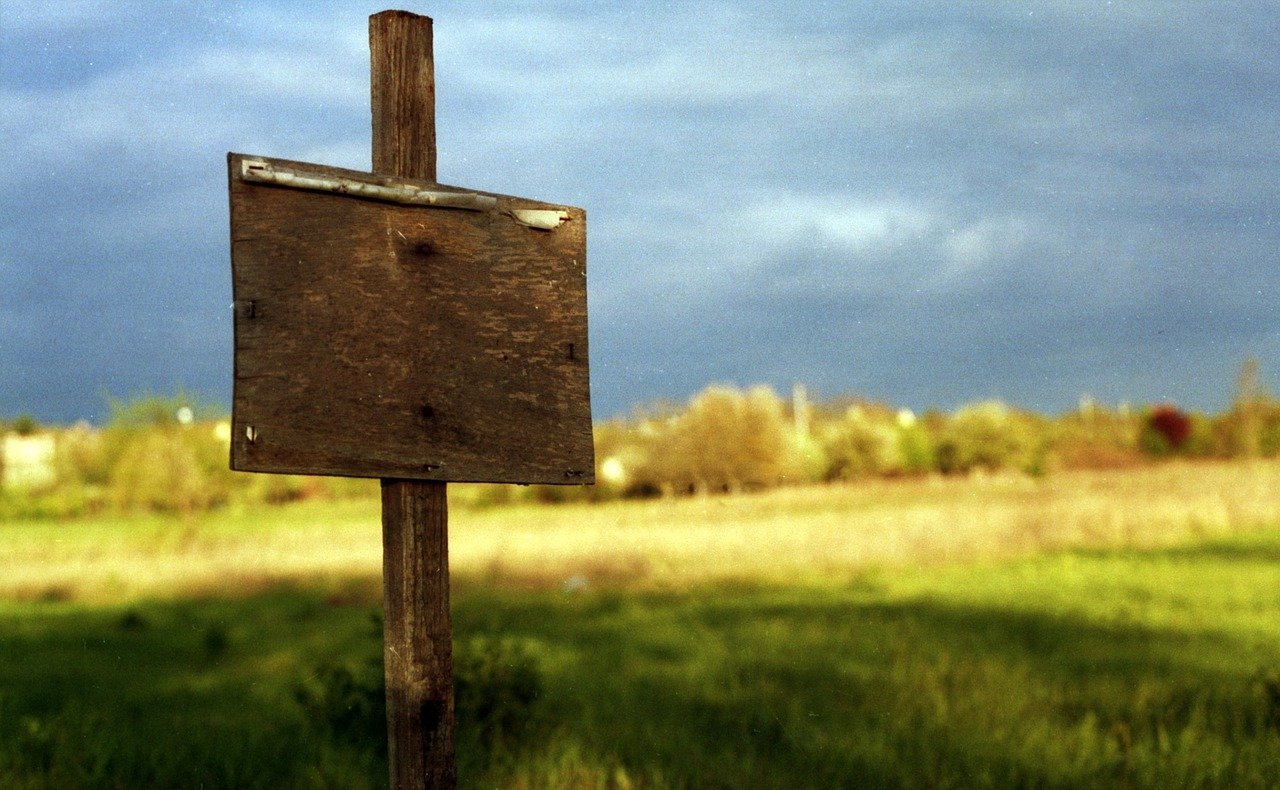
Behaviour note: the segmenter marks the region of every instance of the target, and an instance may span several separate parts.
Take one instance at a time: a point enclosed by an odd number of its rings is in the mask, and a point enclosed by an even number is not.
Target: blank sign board
[[[592,483],[594,468],[589,396],[585,254],[585,212],[577,208],[297,162],[229,154],[235,352],[231,462],[233,469],[261,472],[506,483]]]

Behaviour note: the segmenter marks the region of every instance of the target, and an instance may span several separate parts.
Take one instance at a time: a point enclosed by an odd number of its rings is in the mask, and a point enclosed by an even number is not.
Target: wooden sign
[[[229,155],[235,353],[234,360],[232,468],[245,471],[448,481],[573,484],[594,482],[594,462],[589,398],[584,210],[508,196],[478,193],[428,182],[234,153]]]

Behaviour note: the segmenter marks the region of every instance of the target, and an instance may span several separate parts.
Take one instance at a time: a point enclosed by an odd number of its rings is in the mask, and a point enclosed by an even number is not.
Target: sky
[[[1274,2],[1099,1],[711,3],[439,3],[401,8],[434,17],[440,182],[587,208],[592,407],[597,418],[624,415],[653,400],[683,401],[710,383],[771,385],[783,394],[800,381],[820,396],[854,394],[920,410],[994,398],[1041,412],[1070,409],[1086,394],[1104,403],[1169,401],[1214,412],[1227,406],[1241,361],[1258,358],[1266,385],[1280,390],[1280,9]],[[0,419],[27,412],[44,421],[104,420],[109,399],[182,390],[230,405],[232,328],[225,154],[234,151],[361,169],[370,168],[368,15],[388,6],[361,2],[0,2]]]

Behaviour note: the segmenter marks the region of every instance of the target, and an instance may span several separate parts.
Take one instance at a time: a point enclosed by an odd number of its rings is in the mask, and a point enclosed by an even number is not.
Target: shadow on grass
[[[789,589],[739,585],[678,593],[510,591],[472,582],[460,584],[453,598],[457,639],[514,638],[537,660],[542,689],[533,741],[483,752],[468,732],[459,733],[462,785],[771,787],[978,786],[1273,784],[1280,779],[1280,748],[1266,696],[1248,664],[1222,671],[1240,647],[1219,635],[1155,630],[1138,624],[1107,624],[1011,608],[966,606],[936,599],[891,600],[874,586]],[[70,602],[0,604],[0,775],[8,786],[381,786],[386,780],[376,732],[340,739],[316,724],[298,703],[296,690],[327,663],[364,661],[379,650],[370,593],[345,596],[298,586],[229,599],[148,602],[129,607],[87,607]]]
[[[1168,549],[1158,554],[1177,560],[1197,560],[1206,559],[1233,562],[1268,563],[1280,563],[1280,546],[1273,542],[1264,542],[1251,543],[1238,540],[1230,541],[1214,542]]]
[[[332,782],[357,787],[370,785],[363,775],[380,776],[373,757],[326,740],[310,726],[294,699],[296,685],[318,663],[361,650],[369,639],[371,607],[333,603],[330,591],[282,588],[243,598],[143,602],[127,606],[90,607],[71,602],[0,604],[0,776],[4,787],[162,786],[175,787],[273,787]]]
[[[866,590],[750,589],[738,585],[731,594],[701,589],[685,596],[602,594],[505,599],[494,591],[459,603],[459,621],[514,634],[541,645],[571,670],[556,676],[552,694],[565,709],[562,720],[588,723],[572,731],[580,750],[623,764],[634,775],[724,786],[1054,785],[1111,780],[1155,786],[1223,775],[1251,782],[1278,778],[1274,709],[1252,663],[1224,672],[1242,646],[1215,632],[1189,633],[1020,610],[962,605],[928,599],[889,602]]]
[[[1275,532],[1263,532],[1253,536],[1233,536],[1206,540],[1160,549],[1131,549],[1127,550],[1076,548],[1066,552],[1074,556],[1089,559],[1124,557],[1137,558],[1146,561],[1163,559],[1191,562],[1206,560],[1230,563],[1280,563],[1280,541],[1276,541]]]

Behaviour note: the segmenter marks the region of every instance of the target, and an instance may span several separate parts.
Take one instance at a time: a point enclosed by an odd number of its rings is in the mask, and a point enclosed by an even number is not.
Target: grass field
[[[475,667],[458,727],[461,783],[478,787],[1273,786],[1280,784],[1280,464],[1163,466],[1146,470],[1023,478],[886,482],[710,499],[456,510],[451,516],[455,627],[460,665]],[[379,539],[376,502],[354,502],[215,514],[190,520],[156,518],[0,524],[0,787],[377,787],[386,782],[375,709],[379,650]]]

